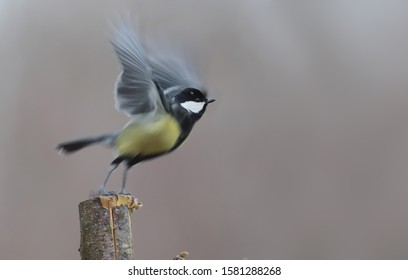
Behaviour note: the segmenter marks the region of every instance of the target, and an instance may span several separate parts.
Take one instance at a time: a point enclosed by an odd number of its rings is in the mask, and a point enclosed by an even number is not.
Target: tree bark
[[[125,260],[133,259],[133,247],[131,221],[131,213],[142,206],[135,197],[128,195],[113,195],[109,196],[99,196],[79,203],[80,229],[81,233],[80,248],[81,259],[105,260],[112,259]]]

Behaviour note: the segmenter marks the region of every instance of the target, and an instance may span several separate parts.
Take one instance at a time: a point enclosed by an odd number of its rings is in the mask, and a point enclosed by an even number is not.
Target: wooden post
[[[131,213],[142,206],[135,197],[128,195],[122,195],[101,196],[95,197],[88,200],[84,201],[79,204],[80,227],[81,236],[80,243],[80,251],[81,259],[105,260],[110,259],[133,259],[133,247],[131,223]]]

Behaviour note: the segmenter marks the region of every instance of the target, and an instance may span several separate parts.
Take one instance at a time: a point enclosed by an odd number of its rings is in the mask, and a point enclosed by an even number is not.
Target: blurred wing
[[[137,35],[129,22],[125,23],[121,22],[116,28],[112,44],[121,64],[123,68],[122,72],[117,78],[114,92],[116,109],[125,113],[130,116],[142,113],[146,113],[155,110],[159,107],[163,107],[160,98],[159,93],[153,81],[152,71],[148,63],[141,43]]]
[[[177,56],[173,54],[173,55],[153,57],[149,57],[148,61],[152,69],[154,79],[158,82],[160,86],[164,91],[169,88],[177,86],[182,88],[193,87],[200,89],[202,85],[195,72],[194,67],[192,67],[192,63],[188,63],[186,58],[182,58],[181,56]]]

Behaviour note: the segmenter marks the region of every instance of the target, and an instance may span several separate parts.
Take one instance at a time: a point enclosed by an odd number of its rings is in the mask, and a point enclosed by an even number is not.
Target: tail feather
[[[105,135],[101,135],[101,136],[85,138],[67,142],[59,144],[57,147],[57,151],[58,150],[62,153],[71,153],[79,150],[87,146],[98,143],[102,142],[106,142],[113,139],[113,134],[109,134]]]

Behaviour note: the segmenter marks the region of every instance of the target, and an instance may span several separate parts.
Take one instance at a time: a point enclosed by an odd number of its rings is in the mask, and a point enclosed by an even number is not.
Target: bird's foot
[[[100,190],[99,195],[100,196],[117,196],[117,193],[113,191],[105,191],[101,192]]]
[[[121,191],[117,194],[124,195],[126,195],[131,196],[131,194],[127,192],[123,191]]]
[[[117,195],[116,192],[112,191],[106,191],[104,187],[100,187],[96,193],[94,190],[93,195],[91,192],[91,197],[102,196],[112,196]]]

